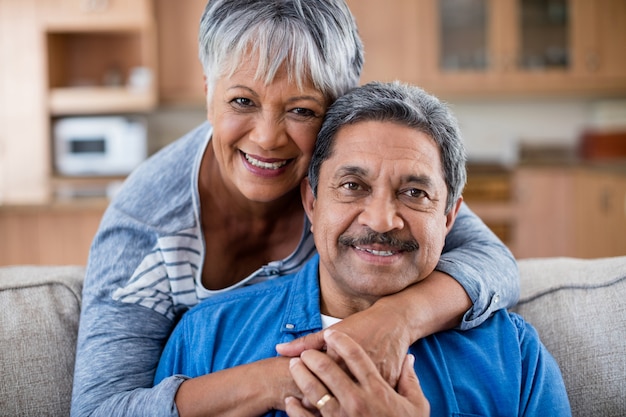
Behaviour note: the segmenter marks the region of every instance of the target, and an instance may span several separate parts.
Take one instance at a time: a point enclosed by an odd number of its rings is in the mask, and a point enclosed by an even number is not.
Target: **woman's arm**
[[[154,372],[160,356],[162,348],[173,326],[172,322],[154,311],[144,307],[130,304],[91,299],[87,296],[83,298],[83,307],[79,329],[79,337],[77,347],[71,415],[76,417],[81,416],[121,416],[125,415],[146,416],[178,416],[173,407],[175,393],[183,380],[176,378],[169,378],[156,387],[152,388]]]
[[[461,284],[471,300],[472,306],[464,315],[460,328],[464,330],[478,326],[495,311],[502,308],[509,308],[515,305],[519,298],[520,291],[519,272],[516,260],[510,251],[470,208],[464,203],[459,211],[454,226],[446,238],[446,243],[436,270],[446,273],[451,276]]]
[[[174,326],[173,318],[146,306],[133,302],[122,302],[114,297],[115,292],[127,285],[131,277],[146,256],[159,258],[153,251],[156,239],[154,231],[144,222],[136,220],[127,214],[113,203],[105,213],[92,247],[83,289],[73,386],[71,416],[120,416],[124,415],[151,416],[177,416],[173,407],[175,394],[183,379],[170,378],[152,389],[154,373],[164,345]],[[170,294],[161,293],[162,299],[153,298],[154,304],[172,304]],[[159,292],[153,287],[148,289],[154,297]],[[155,259],[155,265],[163,265],[162,259]]]
[[[284,398],[293,397],[301,398],[300,391],[296,385],[289,371],[289,358],[281,357],[275,357],[254,362],[249,364],[241,365],[186,380],[181,384],[175,397],[176,406],[180,417],[242,417],[259,416],[274,410],[285,410]],[[163,362],[169,365],[175,361],[168,358],[166,350]],[[171,375],[176,372],[166,372]]]
[[[360,344],[378,365],[382,375],[394,386],[397,381],[403,360],[410,344],[421,338],[436,332],[456,327],[467,329],[479,325],[496,309],[513,306],[519,297],[519,274],[515,260],[510,252],[488,228],[466,205],[462,204],[452,229],[447,237],[445,247],[436,271],[427,278],[397,294],[380,299],[370,308],[349,317],[333,327],[347,334]],[[298,356],[303,351],[309,349],[321,349],[324,344],[322,335],[318,332],[277,348],[278,352],[286,356]]]

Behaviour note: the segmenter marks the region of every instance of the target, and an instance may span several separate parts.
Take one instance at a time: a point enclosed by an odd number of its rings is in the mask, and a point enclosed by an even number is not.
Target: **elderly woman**
[[[180,316],[199,301],[220,292],[282,276],[298,270],[316,251],[300,199],[299,185],[305,174],[325,111],[334,100],[358,84],[364,55],[353,17],[343,0],[210,0],[201,19],[199,42],[206,83],[207,122],[151,157],[131,175],[106,212],[93,243],[85,279],[73,393],[72,415],[144,415],[148,416],[205,415],[258,415],[271,408],[284,409],[285,396],[301,396],[289,373],[287,356],[276,358],[191,379],[173,375],[152,388],[153,377],[163,346]],[[362,345],[390,382],[395,382],[410,343],[436,331],[457,326],[468,328],[478,325],[495,310],[515,303],[519,290],[517,267],[510,253],[475,215],[464,205],[449,236],[437,271],[419,284],[375,303],[372,307],[335,325]],[[321,348],[324,340],[317,334],[281,348],[282,355],[298,355],[304,348]]]

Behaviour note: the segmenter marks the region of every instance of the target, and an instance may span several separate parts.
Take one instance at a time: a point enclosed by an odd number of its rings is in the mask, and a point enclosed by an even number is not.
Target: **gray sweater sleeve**
[[[469,329],[479,325],[498,309],[512,307],[518,301],[520,292],[519,273],[516,261],[512,254],[508,249],[469,207],[463,203],[452,229],[447,236],[444,251],[436,269],[453,276],[464,287],[474,305],[465,313],[460,329]]]
[[[173,325],[171,321],[150,309],[132,304],[117,303],[110,300],[100,301],[96,298],[87,297],[83,302],[78,341],[71,414],[73,416],[149,416],[153,417],[179,416],[173,399],[183,379],[179,377],[171,377],[164,380],[158,385],[152,388],[154,374],[164,345]]]

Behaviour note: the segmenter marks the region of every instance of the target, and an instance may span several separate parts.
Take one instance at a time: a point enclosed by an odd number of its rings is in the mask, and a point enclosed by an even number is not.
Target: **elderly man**
[[[417,88],[397,83],[372,83],[353,90],[331,106],[320,131],[307,178],[302,185],[302,198],[319,253],[297,274],[211,298],[186,314],[172,335],[161,359],[155,381],[177,373],[192,377],[276,356],[274,346],[319,330],[372,305],[378,298],[398,292],[428,276],[438,263],[446,236],[454,223],[466,178],[464,150],[456,122],[446,107],[435,98]],[[531,326],[520,317],[500,310],[478,328],[468,331],[445,331],[413,343],[408,352],[418,360],[407,359],[422,384],[411,383],[411,369],[404,369],[396,393],[384,382],[356,346],[335,331],[328,334],[329,353],[307,352],[291,362],[292,376],[303,392],[302,399],[287,398],[287,409],[293,416],[313,416],[314,405],[322,415],[368,415],[411,416],[428,414],[428,406],[421,393],[422,389],[435,415],[539,415],[548,412],[551,416],[571,415],[560,371]],[[345,371],[331,365],[328,354],[345,362]],[[243,381],[232,389],[246,389],[246,384],[264,384],[262,380]],[[338,372],[352,374],[343,380]]]

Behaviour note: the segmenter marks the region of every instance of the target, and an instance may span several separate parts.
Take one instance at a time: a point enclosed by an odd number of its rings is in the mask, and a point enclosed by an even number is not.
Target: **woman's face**
[[[298,187],[308,168],[317,134],[327,107],[327,102],[323,94],[308,83],[300,90],[294,80],[288,80],[285,69],[281,69],[269,86],[262,80],[255,80],[256,60],[248,58],[231,77],[221,77],[215,83],[212,96],[207,98],[207,117],[213,128],[212,144],[221,175],[227,187],[239,192],[249,200],[260,202],[272,202]]]

